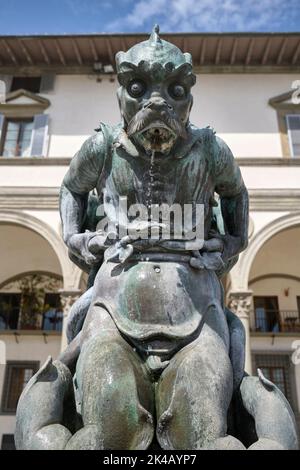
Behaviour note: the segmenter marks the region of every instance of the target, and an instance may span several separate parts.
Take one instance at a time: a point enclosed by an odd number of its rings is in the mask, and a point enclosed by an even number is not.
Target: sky
[[[154,23],[159,23],[162,32],[281,32],[300,31],[300,0],[109,0],[0,0],[0,35],[11,35],[90,33],[121,33],[150,32]]]

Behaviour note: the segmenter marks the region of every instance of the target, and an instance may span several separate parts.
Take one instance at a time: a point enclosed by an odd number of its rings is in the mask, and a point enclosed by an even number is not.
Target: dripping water
[[[153,203],[152,196],[153,196],[152,192],[153,192],[154,181],[155,165],[155,154],[159,139],[159,132],[160,131],[156,130],[156,135],[154,135],[152,139],[152,143],[151,147],[152,147],[150,160],[149,175],[150,179],[149,180],[147,194],[146,203],[147,201],[148,215],[148,222],[151,222],[152,220],[153,215],[151,213],[151,206]],[[149,238],[151,238],[151,229],[149,226],[148,233]]]
[[[155,150],[152,150],[151,155],[149,173],[149,177],[150,177],[148,185],[148,195],[147,199],[148,213],[148,220],[151,221],[151,215],[150,210],[151,212],[152,198],[152,194],[154,182],[154,178],[155,158]]]

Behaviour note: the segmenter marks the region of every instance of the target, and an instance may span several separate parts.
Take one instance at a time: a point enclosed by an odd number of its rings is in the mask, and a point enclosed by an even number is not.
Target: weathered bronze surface
[[[126,52],[118,52],[116,59],[120,87],[118,93],[122,123],[113,127],[101,123],[95,135],[87,140],[73,159],[62,184],[60,206],[64,238],[72,260],[89,273],[89,288],[74,305],[69,316],[67,330],[69,346],[55,362],[49,359],[28,384],[20,399],[17,414],[16,444],[18,449],[147,449],[155,442],[165,449],[294,449],[298,446],[293,415],[288,403],[278,388],[262,376],[250,377],[244,373],[245,335],[241,321],[225,307],[220,277],[229,271],[247,245],[248,221],[248,195],[239,169],[229,148],[210,128],[198,129],[188,121],[193,100],[190,90],[195,83],[190,56],[159,37],[159,29],[155,27],[149,40],[136,45]],[[192,214],[197,216],[197,206],[202,205],[203,237],[193,239],[177,237],[175,221],[169,223],[169,237],[162,237],[164,220],[151,218],[150,209],[163,205],[192,206]],[[139,204],[147,209],[143,214],[120,212],[120,200],[126,196],[129,208]],[[128,220],[131,231],[121,236],[120,229],[124,230],[124,214]],[[193,230],[198,222],[191,218]],[[103,221],[110,226],[104,230]]]

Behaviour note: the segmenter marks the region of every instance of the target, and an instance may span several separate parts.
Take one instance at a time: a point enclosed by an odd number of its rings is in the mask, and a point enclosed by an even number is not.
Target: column
[[[245,351],[245,370],[248,374],[252,375],[251,345],[250,347],[250,312],[252,304],[252,291],[248,290],[246,291],[242,291],[230,292],[228,299],[228,308],[239,317],[243,324],[245,329],[245,336],[246,340]]]
[[[63,351],[67,346],[67,339],[66,334],[67,320],[70,310],[75,301],[79,298],[82,293],[80,290],[76,289],[74,290],[67,290],[69,291],[61,290],[60,292],[61,298],[61,302],[63,309],[63,321],[62,330],[61,347],[61,351]]]

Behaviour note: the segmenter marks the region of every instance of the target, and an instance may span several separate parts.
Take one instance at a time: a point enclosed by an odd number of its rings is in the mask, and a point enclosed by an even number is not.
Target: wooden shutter
[[[4,123],[5,119],[3,114],[0,114],[0,156],[3,152],[3,140],[2,136],[3,138]]]
[[[43,74],[41,78],[40,93],[47,93],[53,90],[54,89],[55,75],[53,74],[45,74],[44,76]]]
[[[2,104],[6,102],[6,96],[7,92],[6,83],[2,80],[0,75],[0,104]]]
[[[300,157],[300,114],[292,114],[286,116],[287,124],[288,135],[289,139],[291,155],[293,157]]]
[[[1,450],[16,450],[14,440],[14,435],[12,434],[3,434],[2,437]]]
[[[39,114],[35,115],[31,141],[31,145],[30,156],[46,156],[46,149],[48,141],[48,114]]]

